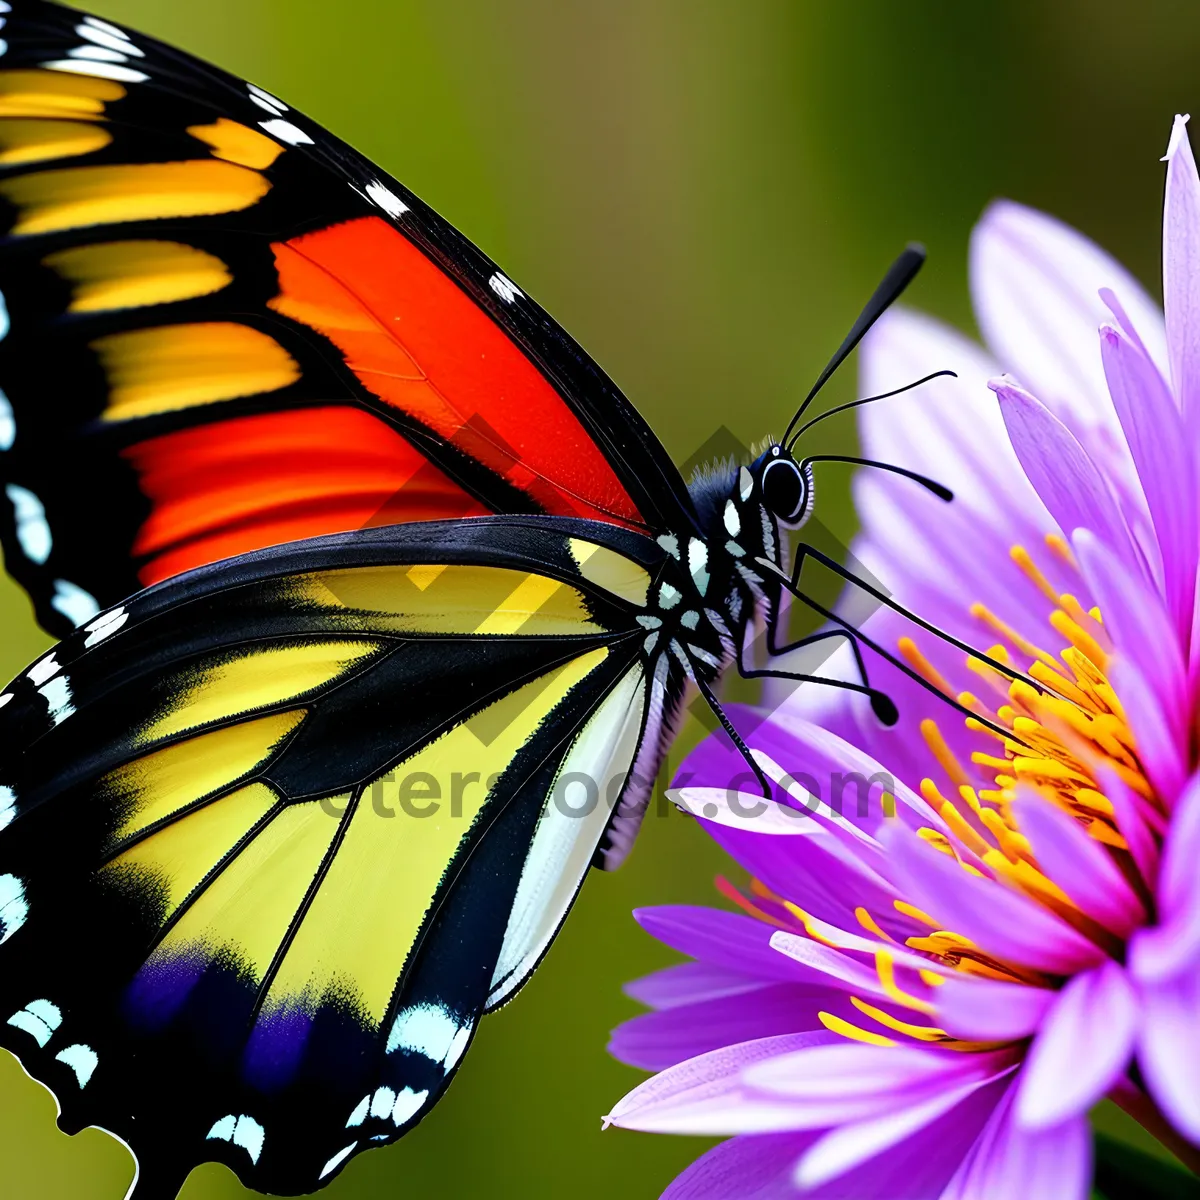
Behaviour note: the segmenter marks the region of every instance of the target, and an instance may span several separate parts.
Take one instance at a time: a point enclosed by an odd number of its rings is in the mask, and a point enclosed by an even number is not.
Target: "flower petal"
[[[1003,200],[988,207],[971,237],[970,282],[977,319],[985,340],[1005,371],[1012,372],[1079,435],[1084,427],[1106,427],[1119,443],[1121,435],[1107,392],[1095,332],[1109,314],[1098,293],[1101,286],[1113,289],[1157,362],[1166,370],[1162,314],[1131,274],[1087,238],[1050,216]]]
[[[769,947],[773,927],[746,916],[700,906],[679,905],[639,909],[634,912],[635,919],[652,936],[679,952],[726,969],[770,980],[793,982],[803,978],[803,971]]]
[[[1177,803],[1169,828],[1158,880],[1158,925],[1139,931],[1130,947],[1131,970],[1139,981],[1164,980],[1188,968],[1200,970],[1200,852],[1200,773],[1192,777]]]
[[[1008,1090],[949,1186],[941,1193],[940,1200],[1086,1200],[1090,1192],[1092,1139],[1087,1117],[1079,1116],[1049,1130],[1029,1130],[1018,1126],[1013,1117],[1013,1098],[1020,1079]]]
[[[1126,713],[1135,738],[1138,754],[1147,776],[1160,795],[1170,801],[1178,796],[1187,778],[1185,748],[1175,734],[1172,722],[1163,706],[1170,701],[1165,697],[1161,697],[1131,659],[1119,658],[1110,661],[1107,671],[1108,678]]]
[[[1012,444],[1032,484],[1064,533],[1070,536],[1078,527],[1089,529],[1105,542],[1132,570],[1144,571],[1143,561],[1135,549],[1132,537],[1104,477],[1072,432],[1038,399],[1008,379],[992,380]]]
[[[986,952],[1013,963],[1055,973],[1070,974],[1096,964],[1105,957],[1097,946],[1047,909],[992,880],[971,875],[958,862],[905,831],[891,829],[886,838],[899,888],[909,901],[941,922],[943,928],[951,929],[975,942]]]
[[[975,342],[928,316],[902,309],[891,309],[871,330],[859,351],[862,395],[875,395],[890,391],[936,370],[952,369],[958,378],[943,377],[926,383],[915,394],[865,406],[859,410],[859,432],[864,455],[934,477],[954,492],[956,506],[969,509],[974,520],[988,526],[1007,527],[1016,512],[1032,523],[1049,527],[1049,517],[1026,478],[1007,441],[996,400],[986,390],[987,381],[1002,370]],[[899,481],[892,491],[911,494],[926,511],[939,512],[941,502]]]
[[[1029,840],[1041,871],[1057,884],[1084,913],[1123,938],[1146,919],[1145,908],[1107,851],[1067,814],[1032,789],[1020,788],[1013,806],[1019,829]]]
[[[1180,638],[1157,590],[1150,587],[1142,577],[1128,571],[1112,551],[1088,529],[1075,531],[1072,543],[1093,597],[1100,608],[1105,628],[1119,656],[1135,664],[1144,677],[1153,680],[1163,714],[1181,741],[1186,737],[1189,713],[1187,669],[1181,649]],[[1190,599],[1186,624],[1191,627]]]
[[[669,1185],[660,1200],[782,1200],[796,1195],[791,1180],[795,1160],[816,1135],[809,1132],[747,1135],[730,1139],[713,1148],[693,1163]],[[914,1196],[914,1200],[924,1200],[923,1196]]]
[[[1016,1102],[1016,1121],[1027,1129],[1048,1129],[1087,1111],[1124,1071],[1131,1055],[1137,1031],[1139,1006],[1122,966],[1109,961],[1095,969],[1075,976],[1064,986],[1036,1036],[1021,1073]]]
[[[936,1023],[957,1037],[970,1040],[1019,1040],[1035,1032],[1055,998],[1056,993],[1048,989],[986,979],[953,972],[937,988],[933,998],[937,1008]]]
[[[763,979],[701,962],[689,962],[668,967],[626,984],[623,989],[626,995],[651,1009],[662,1009],[755,990],[762,986]]]
[[[767,1038],[724,1048],[685,1061],[649,1078],[620,1100],[604,1122],[642,1131],[715,1135],[811,1128],[823,1122],[810,1106],[749,1091],[742,1078],[743,1071],[756,1063],[808,1047],[815,1048],[844,1040],[834,1034],[823,1031]]]
[[[1191,630],[1197,562],[1197,513],[1192,446],[1175,400],[1155,365],[1122,333],[1107,324],[1100,330],[1102,359],[1109,388],[1145,494],[1162,555],[1165,594],[1178,638],[1187,639]]]
[[[814,1188],[844,1175],[847,1171],[876,1157],[957,1108],[973,1094],[995,1080],[995,1075],[944,1089],[916,1103],[897,1103],[888,1111],[872,1119],[843,1124],[822,1137],[804,1153],[795,1170],[795,1181],[803,1189]],[[1008,1067],[1001,1074],[1006,1074],[1014,1068]]]
[[[1143,986],[1140,990],[1144,1016],[1139,1033],[1138,1060],[1150,1092],[1169,1121],[1186,1138],[1200,1145],[1200,1073],[1196,1070],[1200,1059],[1200,965],[1163,982]]]
[[[848,1020],[855,1011],[848,998],[824,987],[775,984],[751,992],[640,1015],[622,1023],[612,1033],[607,1051],[622,1062],[647,1070],[656,1071],[722,1047],[767,1037],[824,1029],[817,1013],[830,1010]]]
[[[1187,117],[1176,116],[1166,156],[1168,162],[1164,211],[1163,244],[1163,285],[1171,379],[1186,420],[1190,423],[1200,418],[1200,182],[1186,130]]]

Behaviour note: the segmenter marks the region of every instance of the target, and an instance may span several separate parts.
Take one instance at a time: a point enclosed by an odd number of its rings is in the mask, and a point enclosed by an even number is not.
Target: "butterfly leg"
[[[938,629],[893,601],[889,597],[813,547],[801,543],[796,566],[790,575],[768,559],[758,558],[757,563],[783,584],[791,594],[820,616],[851,636],[861,645],[869,648],[924,689],[930,692],[963,715],[1007,739],[1023,743],[1014,733],[966,707],[955,698],[948,695],[905,662],[804,591],[799,584],[799,573],[804,557],[813,557],[847,581],[861,588],[883,603],[941,639],[953,645],[1011,678],[1024,680],[1026,676],[990,658],[969,645]],[[851,690],[868,691],[862,686],[817,677],[814,681]],[[869,694],[883,697],[886,702],[885,711],[896,712],[894,702],[883,694],[870,689]],[[1041,693],[1046,689],[1033,680],[1028,680]],[[797,675],[787,673],[782,677],[800,679]]]
[[[760,787],[765,798],[771,798],[772,792],[769,780],[754,758],[751,751],[735,727],[710,687],[696,674],[694,678],[701,695],[707,703],[738,751],[751,769]]]

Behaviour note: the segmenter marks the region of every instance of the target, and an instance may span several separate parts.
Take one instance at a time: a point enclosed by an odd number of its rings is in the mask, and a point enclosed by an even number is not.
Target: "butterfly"
[[[0,28],[0,542],[43,627],[63,639],[0,693],[0,1043],[57,1096],[64,1131],[100,1126],[135,1152],[137,1200],[174,1197],[194,1164],[216,1159],[257,1190],[295,1195],[321,1188],[361,1151],[397,1140],[434,1106],[458,1068],[482,1015],[512,998],[546,952],[590,865],[612,868],[628,853],[689,687],[709,703],[763,788],[767,782],[713,693],[721,671],[808,678],[746,655],[756,619],[767,620],[773,656],[818,639],[864,640],[799,586],[805,558],[843,568],[804,543],[790,565],[784,536],[811,514],[816,457],[793,453],[811,398],[921,265],[915,248],[895,264],[783,436],[750,462],[685,481],[637,411],[576,343],[498,267],[401,185],[273,95],[137,33],[43,0],[11,0]],[[835,624],[801,642],[786,642],[783,596],[798,596]],[[870,686],[859,656],[860,683],[882,720],[896,720],[890,699]]]

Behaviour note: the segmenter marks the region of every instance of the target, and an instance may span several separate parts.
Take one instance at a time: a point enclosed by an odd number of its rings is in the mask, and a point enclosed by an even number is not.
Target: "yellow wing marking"
[[[158,946],[147,965],[175,958],[194,959],[230,955],[260,983],[318,870],[340,822],[318,802],[289,805],[273,819],[203,891]]]
[[[623,555],[592,542],[572,537],[569,541],[569,549],[579,568],[581,574],[592,583],[640,607],[645,607],[650,583],[649,574],[635,562]]]
[[[212,124],[189,126],[187,132],[210,147],[215,157],[243,166],[263,170],[270,167],[284,150],[283,146],[259,132],[222,116]]]
[[[337,623],[342,628],[431,634],[530,635],[578,635],[604,632],[592,619],[583,596],[576,588],[527,572],[500,567],[421,564],[405,567],[370,567],[314,573],[290,582],[294,601],[342,611]]]
[[[383,1020],[396,982],[445,873],[504,770],[555,707],[608,656],[603,648],[581,655],[492,705],[482,713],[499,735],[484,745],[467,724],[455,727],[368,787],[353,813],[343,841],[270,987],[263,1013],[300,1007],[312,1009],[330,992],[354,1003],[375,1024]],[[424,816],[414,815],[427,807],[439,796],[437,811]]]
[[[144,890],[148,885],[163,906],[160,918],[165,922],[206,876],[279,801],[272,788],[262,784],[252,784],[208,805],[158,831],[115,858],[101,874],[115,880],[132,879]]]
[[[284,348],[267,334],[249,326],[228,322],[210,322],[125,331],[108,335],[92,343],[110,383],[110,395],[103,419],[111,421],[130,419],[280,389],[300,378],[301,369]]]
[[[44,263],[74,285],[69,311],[74,313],[107,311],[167,303],[212,294],[232,282],[232,274],[221,259],[189,245],[169,241],[139,240],[114,242],[69,248],[47,256]],[[4,134],[0,122],[0,140]]]
[[[565,584],[540,575],[529,574],[521,579],[499,607],[484,617],[473,632],[477,634],[511,635],[521,632],[524,625],[539,612],[542,607],[554,599],[560,591],[569,590]]]
[[[228,720],[241,714],[297,699],[327,684],[379,650],[381,644],[368,641],[304,641],[282,646],[254,647],[235,659],[198,671],[169,702],[164,711],[139,732],[137,740],[145,744],[215,722]]]
[[[88,120],[103,119],[105,104],[122,99],[126,94],[125,88],[116,82],[92,77],[62,75],[36,70],[0,70],[0,117],[74,118]]]
[[[0,181],[0,193],[19,210],[12,234],[31,235],[89,226],[143,220],[213,215],[243,210],[258,202],[271,187],[266,177],[255,171],[227,162],[206,159],[196,161],[86,166],[43,171]]]
[[[0,118],[0,165],[8,166],[82,155],[102,149],[111,143],[112,135],[98,124],[64,120],[54,121],[18,118]]]
[[[116,798],[125,816],[115,836],[123,840],[249,774],[270,756],[279,743],[300,724],[306,714],[302,709],[268,716],[202,734],[150,754],[109,773],[98,782],[104,794]]]

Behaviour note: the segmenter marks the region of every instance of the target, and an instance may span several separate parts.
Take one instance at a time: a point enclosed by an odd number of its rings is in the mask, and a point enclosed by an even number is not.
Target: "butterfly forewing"
[[[139,35],[40,0],[21,0],[6,19],[7,52],[0,61],[0,285],[10,318],[0,348],[0,465],[7,491],[0,527],[9,569],[33,595],[42,624],[61,633],[145,584],[258,547],[364,526],[500,512],[540,512],[599,519],[634,528],[687,528],[693,514],[679,475],[635,411],[577,345],[489,260],[395,181],[273,96]]]

